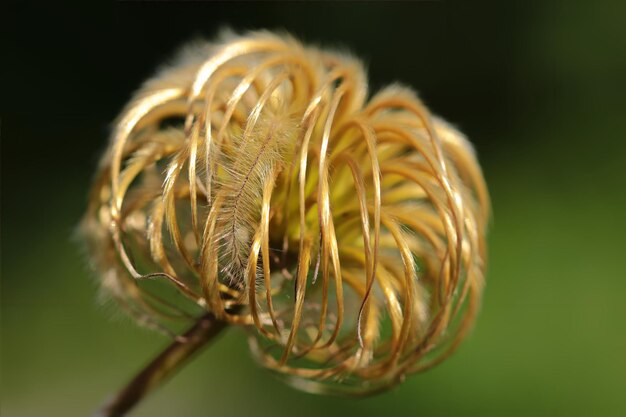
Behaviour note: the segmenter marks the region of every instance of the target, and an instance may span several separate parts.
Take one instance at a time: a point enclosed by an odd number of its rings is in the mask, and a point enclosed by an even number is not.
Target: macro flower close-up
[[[348,417],[464,417],[623,417],[626,337],[623,268],[620,263],[625,226],[626,106],[626,3],[413,1],[287,2],[238,1],[63,3],[8,0],[3,7],[0,147],[0,417],[68,416],[131,417]]]

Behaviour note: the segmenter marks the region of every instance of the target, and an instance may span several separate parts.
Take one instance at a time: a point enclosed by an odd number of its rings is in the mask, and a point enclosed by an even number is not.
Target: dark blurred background
[[[160,336],[138,328],[127,320],[114,320],[96,301],[96,287],[71,236],[85,206],[86,196],[100,151],[104,149],[112,120],[142,81],[183,43],[197,37],[212,38],[221,27],[287,29],[307,42],[348,49],[366,61],[373,91],[394,80],[413,86],[433,111],[459,126],[475,143],[493,199],[494,218],[490,233],[490,263],[485,298],[477,327],[453,357],[432,371],[411,377],[394,391],[363,400],[313,396],[292,390],[255,365],[249,356],[243,331],[234,328],[137,409],[135,416],[411,416],[625,416],[626,412],[626,272],[624,265],[626,222],[626,2],[464,2],[436,1],[408,3],[121,3],[99,6],[89,2],[70,7],[53,1],[41,6],[23,2],[2,5],[1,95],[1,235],[2,253],[1,316],[1,416],[86,416],[168,342]]]

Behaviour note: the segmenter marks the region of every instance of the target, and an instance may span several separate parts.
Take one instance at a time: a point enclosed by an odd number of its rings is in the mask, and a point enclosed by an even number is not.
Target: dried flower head
[[[219,320],[248,327],[254,358],[299,388],[320,392],[365,393],[383,389],[400,381],[405,374],[421,371],[442,361],[456,348],[475,318],[482,291],[486,253],[485,232],[489,208],[488,195],[480,169],[470,144],[460,132],[431,114],[411,89],[393,85],[368,98],[367,79],[360,61],[344,54],[305,46],[290,37],[261,32],[239,37],[230,34],[217,43],[196,45],[142,86],[118,119],[94,185],[83,226],[105,290],[142,324],[168,332],[174,320],[194,320],[207,310]]]

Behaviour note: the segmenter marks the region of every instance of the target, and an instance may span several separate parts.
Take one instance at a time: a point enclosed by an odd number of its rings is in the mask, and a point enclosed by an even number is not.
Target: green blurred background
[[[252,362],[242,330],[232,329],[138,408],[135,416],[516,416],[626,416],[626,276],[624,264],[626,220],[626,2],[549,2],[470,2],[367,3],[160,4],[121,3],[105,6],[62,7],[57,1],[41,7],[23,2],[4,5],[2,32],[2,161],[1,416],[86,416],[168,342],[163,337],[138,328],[127,320],[111,320],[111,312],[96,303],[96,286],[71,235],[83,211],[92,173],[107,139],[110,123],[134,90],[180,44],[194,37],[212,37],[220,27],[249,28],[285,28],[307,41],[349,49],[366,60],[373,90],[395,80],[414,86],[432,110],[459,126],[475,143],[493,198],[494,218],[490,232],[490,263],[483,307],[475,330],[453,357],[432,371],[413,376],[392,392],[361,400],[308,395],[291,390]]]

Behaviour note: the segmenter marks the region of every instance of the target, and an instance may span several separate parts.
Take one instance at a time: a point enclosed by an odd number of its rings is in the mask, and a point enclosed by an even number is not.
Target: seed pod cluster
[[[360,61],[346,54],[305,46],[288,36],[257,32],[243,36],[227,35],[220,42],[194,45],[142,86],[116,121],[109,146],[101,161],[82,226],[104,291],[140,323],[170,334],[177,320],[192,321],[207,310],[223,321],[249,328],[251,352],[262,365],[275,371],[299,388],[317,392],[370,393],[396,384],[404,375],[426,369],[446,358],[459,344],[475,319],[483,287],[486,254],[485,233],[489,215],[488,193],[472,147],[460,132],[430,112],[411,90],[395,84],[369,97],[366,74]]]

